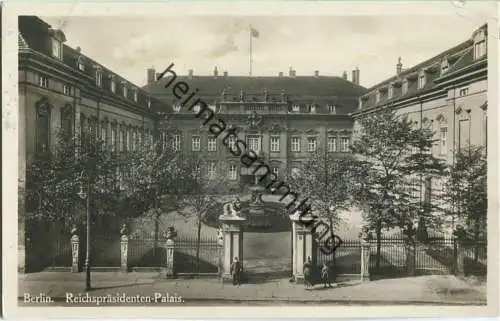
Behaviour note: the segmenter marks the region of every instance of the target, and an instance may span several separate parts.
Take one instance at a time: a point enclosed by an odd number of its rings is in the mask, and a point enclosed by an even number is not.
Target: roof
[[[283,102],[282,98],[289,104],[296,104],[300,106],[302,112],[309,105],[316,105],[316,113],[328,113],[326,104],[335,104],[338,114],[345,114],[355,111],[357,107],[357,98],[366,92],[365,88],[339,77],[329,76],[227,76],[182,76],[178,75],[175,82],[184,81],[189,85],[189,93],[198,88],[197,97],[206,100],[207,104],[224,101],[238,103],[242,101],[239,95],[243,94],[245,103],[265,103],[270,104]],[[167,76],[143,87],[145,91],[169,104],[173,104],[178,100],[172,93],[171,88],[164,88],[171,78]]]
[[[19,16],[19,25],[18,42],[19,48],[24,50],[29,49],[44,55],[48,59],[56,59],[71,68],[81,79],[85,79],[84,75],[88,76],[89,80],[89,85],[95,86],[96,69],[100,69],[102,73],[102,83],[101,88],[109,95],[122,100],[127,103],[143,107],[148,105],[148,100],[151,99],[151,111],[159,110],[163,110],[168,107],[162,102],[150,96],[147,92],[141,90],[139,86],[135,85],[86,55],[82,54],[80,48],[76,49],[63,44],[63,54],[62,61],[52,56],[52,47],[48,41],[53,35],[57,35],[60,39],[65,40],[65,36],[63,32],[59,30],[52,29],[51,26],[36,16]],[[137,102],[134,101],[133,90],[128,90],[127,98],[123,98],[123,87],[125,84],[128,89],[137,89],[138,93]],[[114,93],[111,90],[111,76],[116,83],[116,89]],[[84,66],[84,70],[78,69],[78,61],[82,62]]]
[[[475,60],[474,59],[474,43],[473,38],[471,38],[435,56],[405,70],[400,73],[373,86],[368,89],[366,94],[362,96],[364,102],[362,109],[357,112],[394,102],[403,99],[408,99],[418,95],[432,91],[443,81],[451,77],[455,77],[457,73],[461,74],[461,72],[478,63],[478,67],[487,62],[487,55]],[[395,83],[400,83],[424,71],[426,72],[426,78],[425,85],[421,88],[417,88],[417,81],[408,81],[408,91],[403,95],[400,90],[397,90],[392,98],[381,99],[377,104],[376,97],[376,93],[382,89],[390,86]],[[473,33],[473,37],[479,31],[483,30],[487,33],[487,25],[485,24],[479,28]],[[448,68],[445,70],[441,70],[441,65],[443,61],[448,61]]]

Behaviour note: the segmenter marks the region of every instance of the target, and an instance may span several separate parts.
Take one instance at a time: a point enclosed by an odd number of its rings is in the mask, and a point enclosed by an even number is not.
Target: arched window
[[[36,130],[36,153],[43,153],[48,151],[50,142],[50,117],[51,107],[47,101],[43,100],[37,104],[36,111],[37,111]]]
[[[68,140],[72,138],[73,136],[73,124],[74,122],[73,109],[71,105],[67,105],[61,109],[61,129],[64,139]]]

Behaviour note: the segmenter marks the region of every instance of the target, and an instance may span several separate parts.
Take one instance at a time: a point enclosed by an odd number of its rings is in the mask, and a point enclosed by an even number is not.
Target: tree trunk
[[[381,254],[381,245],[382,229],[382,225],[380,219],[377,223],[376,232],[377,245],[376,252],[376,262],[375,267],[376,269],[380,268]]]
[[[196,250],[196,272],[199,272],[200,262],[200,254],[201,236],[201,232],[202,222],[201,218],[199,218],[197,224],[197,231]]]
[[[479,247],[479,243],[480,225],[480,219],[476,217],[475,219],[474,226],[474,262],[478,262]]]

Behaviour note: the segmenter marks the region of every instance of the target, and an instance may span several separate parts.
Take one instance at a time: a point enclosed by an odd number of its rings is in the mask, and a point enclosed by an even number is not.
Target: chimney
[[[278,76],[281,77],[283,77],[283,72],[279,72]]]
[[[319,70],[315,70],[314,72],[314,76],[317,77],[319,77]]]
[[[188,72],[188,78],[192,78],[193,76],[193,69],[189,69]]]
[[[356,85],[360,85],[360,71],[358,67],[357,66],[355,70],[356,72]]]
[[[293,73],[294,71],[290,65],[289,70],[289,76],[293,76]]]
[[[155,77],[155,69],[153,68],[148,68],[147,71],[147,84],[155,83],[154,82],[158,79],[156,78]]]
[[[77,46],[75,49],[75,50],[77,53],[81,53],[81,47]]]
[[[215,78],[216,77],[218,76],[218,70],[216,65],[214,68],[213,74]]]
[[[396,66],[397,68],[396,67],[397,75],[398,75],[402,72],[402,68],[401,57],[398,57],[398,62]]]
[[[223,72],[224,77],[228,77],[228,72],[226,71]]]
[[[357,73],[356,75],[356,70],[352,70],[352,83],[356,84],[356,79]]]
[[[345,70],[342,75],[342,78],[345,80],[347,80],[347,73]]]

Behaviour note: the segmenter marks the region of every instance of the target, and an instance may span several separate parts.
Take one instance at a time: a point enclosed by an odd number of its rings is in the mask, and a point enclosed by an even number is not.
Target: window
[[[461,90],[460,88],[459,95],[460,96],[466,96],[468,94],[469,90],[468,88],[462,88]]]
[[[212,161],[211,160],[208,164],[208,178],[211,179],[215,179],[216,175],[216,162]]]
[[[336,106],[334,105],[328,105],[328,107],[329,113],[334,114],[336,113]]]
[[[316,107],[313,103],[310,107],[310,112],[312,113],[316,113]]]
[[[96,85],[99,87],[103,86],[102,85],[102,72],[98,70],[97,72],[96,70]]]
[[[231,135],[230,137],[229,135],[228,142],[228,147],[230,151],[236,150],[235,149],[236,138],[235,137]]]
[[[340,143],[341,141],[341,152],[348,152],[349,150],[349,138],[347,137],[342,137]]]
[[[61,42],[55,39],[52,39],[52,55],[57,58],[60,59],[62,59],[62,46]]]
[[[180,151],[181,147],[181,144],[180,135],[174,135],[173,143],[173,147],[174,151]]]
[[[38,105],[37,108],[36,139],[37,143],[36,147],[36,151],[40,153],[47,152],[49,147],[50,137],[50,106],[45,103]]]
[[[260,150],[260,137],[258,136],[247,136],[247,140],[248,148],[256,153],[258,153]]]
[[[132,142],[131,140],[132,150],[135,151],[136,149],[136,143],[137,135],[135,130],[133,130],[132,133]]]
[[[394,88],[393,85],[389,85],[388,90],[388,99],[392,99],[393,97]]]
[[[237,178],[237,173],[236,166],[232,164],[230,165],[229,166],[229,179],[232,180],[236,180]]]
[[[47,88],[48,86],[48,78],[44,76],[39,76],[39,86],[42,87]]]
[[[279,136],[272,136],[270,139],[270,146],[271,152],[279,152],[280,150],[280,146],[279,141],[280,143]]]
[[[151,109],[151,99],[148,99],[147,105],[149,109],[150,107]]]
[[[173,108],[175,112],[179,112],[181,108],[181,105],[178,103],[177,103],[173,105]]]
[[[194,113],[198,113],[200,110],[200,105],[196,104],[198,105],[193,106],[193,109],[192,109]]]
[[[132,146],[131,135],[131,130],[129,129],[127,130],[126,131],[126,142],[127,148],[125,148],[129,151],[130,151]]]
[[[111,149],[114,153],[116,150],[116,143],[117,145],[116,139],[117,129],[116,125],[113,125],[111,131]]]
[[[292,137],[291,140],[291,148],[292,152],[300,152],[300,138],[298,137]]]
[[[217,139],[213,137],[209,137],[208,140],[208,151],[211,152],[216,152],[217,150]]]
[[[201,149],[201,140],[200,136],[193,136],[192,139],[192,151],[200,151]]]
[[[114,94],[116,91],[116,82],[113,80],[111,80],[110,87],[111,90]]]
[[[316,150],[317,145],[317,141],[315,137],[311,137],[307,139],[308,143],[308,152],[315,152]]]
[[[134,90],[134,95],[133,93],[134,98],[134,101],[137,102],[138,100],[138,94],[137,90]]]
[[[292,107],[292,111],[295,112],[299,112],[300,110],[300,106],[298,104],[294,104]]]
[[[449,68],[449,64],[447,59],[443,59],[443,60],[441,64],[441,74],[445,73],[448,69]]]
[[[63,93],[66,95],[70,96],[71,94],[71,86],[67,84],[64,84],[63,87]]]
[[[328,152],[337,152],[337,137],[328,137]]]
[[[78,64],[77,62],[78,68],[81,71],[85,71],[85,65],[82,58],[80,58],[82,57],[78,58]]]
[[[420,89],[424,87],[426,82],[425,75],[420,75],[418,78],[418,88]]]
[[[402,93],[403,95],[407,93],[408,91],[408,81],[405,79],[402,84]]]
[[[486,54],[486,41],[484,40],[477,42],[474,45],[474,59],[478,59],[482,57]]]
[[[73,111],[72,107],[69,105],[61,109],[61,128],[63,133],[68,140],[73,136]]]
[[[106,146],[107,142],[107,124],[106,122],[102,122],[101,125],[101,140],[104,142],[104,146]]]
[[[127,98],[128,94],[128,91],[126,86],[124,84],[123,89],[123,97],[126,98]]]

